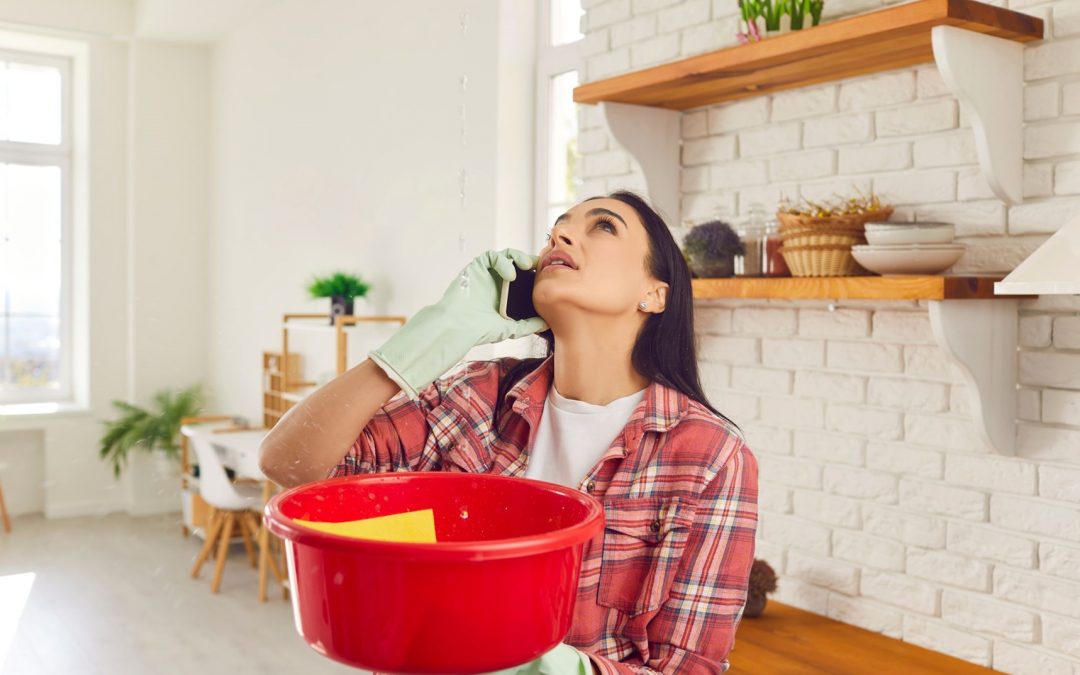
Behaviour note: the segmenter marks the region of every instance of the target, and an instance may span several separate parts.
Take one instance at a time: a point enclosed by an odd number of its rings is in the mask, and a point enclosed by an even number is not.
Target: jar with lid
[[[765,210],[763,205],[755,203],[750,205],[748,216],[736,230],[745,248],[745,253],[735,257],[735,276],[754,277],[761,276],[763,272],[765,233]]]
[[[763,256],[762,265],[763,275],[767,277],[783,277],[792,276],[780,250],[782,241],[779,230],[779,224],[774,218],[765,223],[762,251]]]

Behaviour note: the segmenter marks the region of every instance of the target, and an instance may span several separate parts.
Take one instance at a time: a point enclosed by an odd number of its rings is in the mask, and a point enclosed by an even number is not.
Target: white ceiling
[[[276,0],[136,0],[135,35],[140,38],[184,42],[211,43],[216,41]]]

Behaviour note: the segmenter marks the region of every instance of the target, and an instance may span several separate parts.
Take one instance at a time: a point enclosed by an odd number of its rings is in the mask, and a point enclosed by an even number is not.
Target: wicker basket
[[[885,222],[891,215],[894,210],[890,207],[878,211],[859,214],[818,217],[777,212],[780,233],[799,230],[825,230],[834,231],[841,230],[863,232],[865,223],[870,222]]]
[[[865,237],[862,231],[838,229],[799,229],[788,230],[780,235],[785,246],[793,247],[800,246],[827,245],[842,245],[851,246],[866,243]]]
[[[785,243],[779,250],[794,277],[819,277],[865,275],[870,273],[856,262],[851,252],[851,245],[837,245],[833,244],[790,246]]]

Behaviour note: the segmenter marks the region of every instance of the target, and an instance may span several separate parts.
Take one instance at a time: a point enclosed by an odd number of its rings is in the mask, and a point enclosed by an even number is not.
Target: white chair
[[[192,577],[196,578],[216,542],[218,546],[214,576],[211,585],[212,592],[217,593],[219,589],[228,548],[235,527],[239,526],[245,548],[252,567],[257,565],[252,542],[258,538],[257,514],[262,506],[261,487],[256,483],[234,483],[228,478],[223,464],[212,442],[209,431],[193,425],[181,426],[181,433],[188,438],[191,446],[195,451],[199,467],[200,494],[212,510],[206,530],[206,540],[192,567]]]

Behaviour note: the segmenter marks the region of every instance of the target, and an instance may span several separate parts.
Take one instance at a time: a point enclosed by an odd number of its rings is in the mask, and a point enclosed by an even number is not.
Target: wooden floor
[[[233,546],[218,596],[211,595],[208,582],[213,570],[205,567],[199,580],[190,579],[189,572],[202,540],[182,538],[177,515],[134,518],[124,515],[55,520],[32,516],[14,519],[11,534],[0,533],[0,596],[0,674],[9,675],[137,675],[159,673],[171,675],[266,674],[286,673],[363,675],[360,671],[332,662],[310,649],[296,633],[290,604],[274,592],[266,605],[256,602],[257,572],[248,565],[242,546]],[[2,659],[10,635],[4,635],[11,610],[12,582],[29,572],[35,575],[6,660]]]
[[[883,675],[895,673],[934,675],[938,674],[959,675],[992,673],[996,671],[802,610],[769,600],[763,616],[743,619],[738,629],[734,648],[729,658],[731,675]]]

